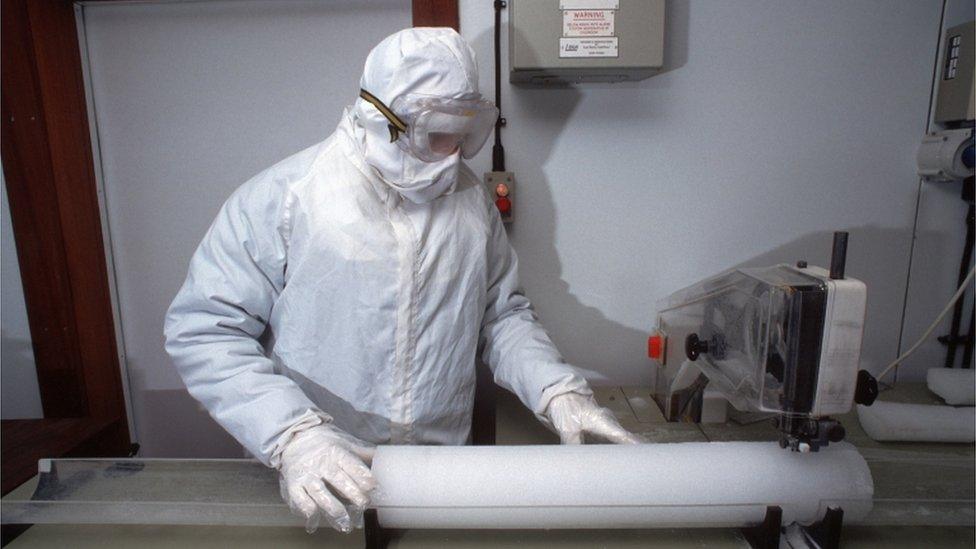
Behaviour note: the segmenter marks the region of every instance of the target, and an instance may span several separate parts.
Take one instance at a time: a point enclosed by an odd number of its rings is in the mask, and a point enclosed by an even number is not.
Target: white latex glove
[[[613,443],[624,444],[630,444],[646,442],[643,438],[624,429],[609,410],[598,405],[593,397],[572,392],[556,396],[550,402],[546,410],[546,414],[559,436],[562,444],[582,444],[584,433],[598,436]]]
[[[371,462],[375,448],[371,445],[330,425],[317,425],[297,433],[285,444],[281,452],[279,464],[281,496],[293,511],[306,519],[306,529],[310,534],[317,528],[323,516],[333,528],[346,533],[351,532],[354,526],[362,525],[362,515],[370,500],[370,494],[377,485],[367,464]]]

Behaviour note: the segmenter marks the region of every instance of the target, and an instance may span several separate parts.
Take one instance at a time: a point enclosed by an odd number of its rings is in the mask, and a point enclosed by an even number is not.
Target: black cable
[[[499,111],[499,115],[495,125],[495,137],[494,144],[492,148],[492,170],[498,172],[505,171],[505,160],[504,149],[501,138],[501,131],[503,124],[503,120],[501,110],[501,11],[507,4],[502,0],[494,0],[495,17],[494,40],[494,67],[495,89],[495,104]]]
[[[965,296],[956,302],[951,319],[949,334],[937,339],[948,347],[944,365],[947,369],[955,367],[957,348],[961,345],[965,344],[967,340],[961,335],[961,324],[964,308]],[[969,271],[972,258],[972,251],[974,244],[974,221],[976,221],[976,209],[971,202],[968,208],[965,220],[966,226],[966,234],[962,257],[960,263],[960,277],[957,285],[962,285],[965,281]],[[963,362],[961,367],[969,368],[968,360]],[[970,358],[973,353],[969,352]]]
[[[974,336],[976,336],[976,314],[976,305],[970,311],[969,325],[965,342],[964,347],[963,361],[961,367],[964,368],[970,368],[972,364],[973,353],[974,349]]]

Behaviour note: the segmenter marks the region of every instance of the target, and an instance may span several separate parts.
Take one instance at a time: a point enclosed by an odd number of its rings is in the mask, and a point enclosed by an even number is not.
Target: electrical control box
[[[665,0],[509,0],[509,50],[510,82],[529,85],[564,84],[580,82],[615,82],[643,80],[661,71],[664,61]]]
[[[513,206],[514,176],[513,172],[487,172],[485,175],[485,183],[504,223],[511,223],[513,219]]]
[[[940,79],[938,83],[938,91],[936,99],[935,122],[943,124],[974,120],[974,99],[976,92],[974,85],[974,67],[976,60],[974,53],[974,41],[976,41],[976,22],[972,21],[946,29]]]

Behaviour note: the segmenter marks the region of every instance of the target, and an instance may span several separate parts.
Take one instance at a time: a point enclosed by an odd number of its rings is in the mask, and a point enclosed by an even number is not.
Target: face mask
[[[386,138],[367,131],[366,134],[364,155],[366,163],[375,169],[386,184],[393,188],[406,199],[416,203],[426,203],[453,191],[456,184],[462,156],[457,152],[436,162],[425,162],[390,144]]]

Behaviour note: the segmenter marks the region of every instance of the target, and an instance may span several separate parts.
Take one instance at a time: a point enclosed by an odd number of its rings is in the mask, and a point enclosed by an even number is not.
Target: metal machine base
[[[377,511],[374,509],[367,509],[364,513],[364,523],[365,549],[385,549],[388,545],[392,531],[381,526],[378,521]]]
[[[766,514],[762,523],[756,526],[742,529],[742,533],[748,543],[755,549],[778,549],[780,544],[780,540],[782,525],[782,509],[778,506],[768,506],[766,510]]]
[[[840,545],[840,536],[843,519],[843,510],[839,508],[828,508],[823,519],[807,527],[799,527],[805,541],[812,547],[816,547],[820,549],[838,549]],[[782,509],[777,506],[767,506],[766,515],[763,522],[756,526],[742,529],[743,534],[750,546],[756,549],[778,549],[783,531],[782,518]]]
[[[782,517],[782,509],[778,506],[768,506],[763,522],[756,526],[742,529],[742,533],[753,549],[779,549],[783,530]],[[800,527],[804,537],[814,547],[821,549],[838,549],[840,545],[840,535],[843,519],[843,510],[839,508],[828,508],[823,519],[807,527]],[[365,549],[386,549],[392,536],[393,530],[384,528],[379,524],[376,509],[367,509],[364,516]]]

